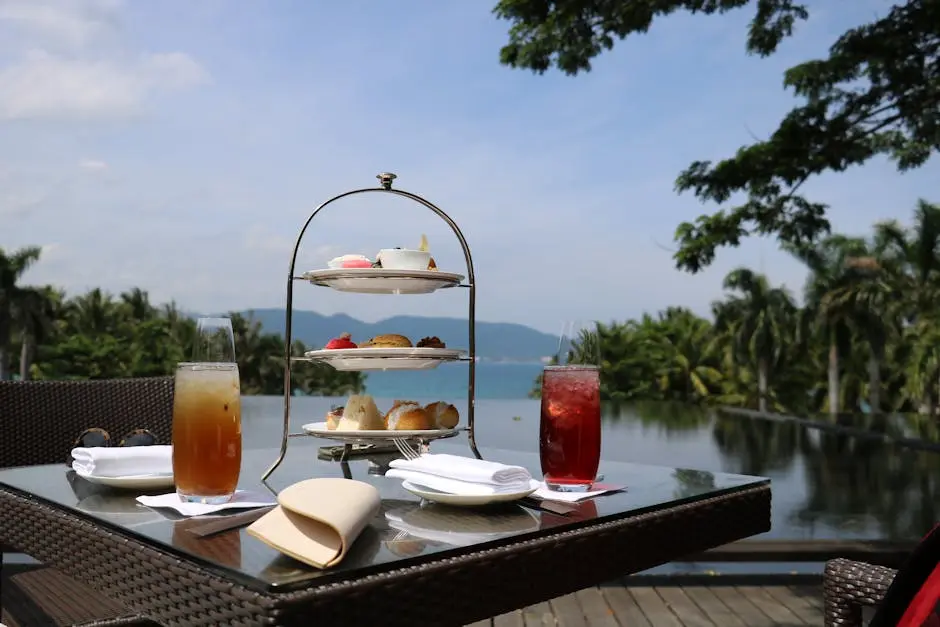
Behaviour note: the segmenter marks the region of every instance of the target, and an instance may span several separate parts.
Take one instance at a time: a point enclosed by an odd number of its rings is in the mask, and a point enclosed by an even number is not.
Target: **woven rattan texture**
[[[0,467],[64,463],[77,436],[87,427],[105,428],[115,441],[136,428],[146,428],[154,433],[161,444],[169,444],[171,436],[173,389],[173,377],[156,377],[87,381],[0,382]]]
[[[108,599],[96,591],[52,568],[40,568],[12,577],[4,586],[4,608],[10,611],[21,625],[43,625],[47,627],[63,627],[78,624],[84,625],[91,624],[107,625],[146,624],[140,621],[130,622],[124,620],[128,613],[125,607]],[[29,597],[21,600],[24,609],[31,609],[31,604],[41,611],[27,620],[28,613],[11,606],[18,600],[16,590]],[[91,604],[86,602],[90,599],[94,600]]]
[[[826,627],[863,627],[862,607],[880,604],[897,571],[889,568],[845,559],[839,558],[827,562],[824,575],[824,610]]]
[[[160,377],[95,381],[0,382],[0,467],[64,463],[74,441],[80,432],[91,426],[105,428],[115,440],[136,428],[147,428],[155,434],[161,443],[170,443],[172,417],[173,377]],[[43,568],[14,578],[16,584],[29,598],[22,598],[21,607],[4,608],[19,619],[18,609],[41,608],[54,625],[67,625],[78,623],[92,625],[141,625],[149,623],[129,617],[115,618],[124,613],[118,607],[109,605],[106,599],[52,568]],[[0,531],[0,551],[24,550],[11,542]]]
[[[694,503],[558,533],[489,550],[473,550],[451,557],[431,557],[428,562],[379,574],[360,576],[289,593],[273,594],[252,591],[186,562],[84,521],[68,513],[0,488],[0,509],[6,513],[0,528],[0,538],[28,548],[30,552],[159,623],[172,626],[259,625],[462,625],[673,560],[770,529],[770,486],[760,486]]]

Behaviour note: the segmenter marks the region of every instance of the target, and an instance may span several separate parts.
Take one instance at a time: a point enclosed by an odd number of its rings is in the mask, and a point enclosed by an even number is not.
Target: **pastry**
[[[422,234],[419,247],[419,251],[425,252],[429,252],[429,249],[427,240],[426,235]],[[439,270],[434,259],[430,257],[428,262],[427,269],[431,271]]]
[[[396,401],[385,417],[385,427],[389,430],[427,430],[432,428],[431,421],[428,415],[422,407],[417,403],[409,401]]]
[[[353,395],[348,398],[336,430],[340,431],[385,430],[385,422],[374,401],[373,397],[369,395]]]
[[[416,346],[419,347],[433,348],[437,348],[441,349],[446,348],[446,344],[436,336],[432,336],[423,338],[417,342]]]
[[[459,421],[459,412],[455,406],[442,401],[438,401],[427,405],[424,409],[428,416],[432,424],[432,428],[443,429],[450,429],[455,428]]]
[[[367,341],[360,344],[359,348],[397,348],[412,347],[411,341],[405,336],[397,334],[385,334],[374,337]]]
[[[326,414],[327,428],[330,430],[336,430],[339,423],[344,414],[344,407],[334,407]]]
[[[347,254],[333,259],[328,262],[328,267],[333,269],[350,268],[369,268],[373,267],[372,261],[363,255],[355,254]]]
[[[351,341],[351,333],[343,333],[337,338],[332,339],[326,344],[325,349],[352,349],[357,348],[357,345]]]

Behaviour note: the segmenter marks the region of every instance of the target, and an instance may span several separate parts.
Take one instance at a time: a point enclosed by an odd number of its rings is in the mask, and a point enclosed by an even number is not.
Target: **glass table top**
[[[203,538],[187,532],[187,528],[203,521],[163,510],[155,511],[135,502],[140,492],[113,489],[90,483],[76,476],[64,464],[0,470],[0,484],[59,506],[102,526],[135,536],[156,549],[182,555],[247,586],[271,591],[290,590],[311,583],[363,575],[421,563],[450,550],[505,545],[523,539],[660,509],[769,483],[766,478],[616,462],[600,462],[603,483],[627,488],[573,505],[577,509],[566,517],[513,504],[483,509],[457,508],[427,503],[401,488],[401,481],[381,476],[381,466],[394,457],[389,455],[354,459],[346,463],[318,460],[318,447],[334,444],[313,438],[292,439],[285,460],[269,479],[270,489],[279,490],[298,481],[314,477],[350,477],[373,484],[382,496],[382,508],[373,523],[365,529],[340,565],[321,571],[283,555],[247,534],[243,528]],[[259,476],[277,457],[274,449],[244,450],[239,489],[265,491]],[[481,449],[485,459],[524,466],[536,477],[540,468],[538,454],[494,449]],[[435,443],[432,451],[470,456],[466,445]]]

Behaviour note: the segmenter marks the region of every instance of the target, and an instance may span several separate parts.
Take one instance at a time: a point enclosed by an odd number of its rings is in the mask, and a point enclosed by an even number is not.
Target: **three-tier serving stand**
[[[458,284],[446,285],[441,287],[460,287],[468,290],[468,338],[467,357],[459,360],[468,362],[466,427],[460,429],[467,432],[470,449],[477,458],[482,458],[476,444],[475,431],[475,372],[476,362],[475,339],[475,316],[476,284],[471,251],[463,234],[454,220],[440,208],[422,197],[409,192],[391,188],[396,175],[392,173],[382,173],[376,176],[380,183],[378,187],[363,188],[345,192],[327,200],[316,208],[308,218],[299,232],[292,252],[287,280],[285,331],[284,402],[282,441],[278,457],[262,476],[263,482],[279,467],[287,452],[288,444],[291,438],[308,436],[307,432],[291,433],[290,426],[292,391],[292,366],[294,362],[310,359],[292,355],[292,324],[294,284],[299,281],[309,282],[319,286],[325,284],[296,273],[296,262],[299,249],[308,227],[320,211],[336,201],[360,194],[370,193],[393,194],[416,202],[429,209],[448,224],[461,245],[467,270],[466,280]],[[395,437],[395,431],[390,431],[387,439],[394,442],[400,449],[404,444],[405,438]],[[412,438],[421,450],[431,438],[417,436]],[[344,281],[356,281],[356,272],[350,272]],[[395,294],[403,291],[390,289],[376,293]],[[352,446],[346,443],[346,451]],[[351,438],[341,438],[347,442]]]

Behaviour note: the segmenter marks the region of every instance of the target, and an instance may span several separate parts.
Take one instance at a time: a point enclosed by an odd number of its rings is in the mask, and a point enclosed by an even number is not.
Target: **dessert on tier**
[[[446,344],[436,336],[424,337],[415,344],[406,336],[399,334],[382,334],[356,344],[352,340],[351,333],[342,333],[339,337],[330,339],[323,348],[327,350],[364,348],[427,348],[446,349]]]
[[[399,270],[438,270],[437,264],[429,252],[427,237],[422,233],[418,249],[411,249],[400,247],[381,249],[376,255],[374,261],[362,254],[346,254],[331,259],[328,263],[328,268],[335,269],[380,268]]]
[[[360,344],[360,348],[411,348],[413,345],[409,338],[403,335],[397,334],[382,334],[374,337]]]
[[[333,431],[344,432],[367,431],[403,431],[453,429],[459,422],[459,412],[454,405],[441,401],[434,402],[424,406],[417,402],[405,400],[396,400],[388,412],[383,415],[370,395],[351,395],[345,407],[334,407],[326,415],[327,428]]]
[[[333,259],[328,262],[328,267],[332,269],[357,268],[369,268],[373,267],[373,262],[368,258],[363,255],[357,254],[348,254],[333,258]]]
[[[340,431],[356,431],[381,430],[385,428],[385,422],[375,403],[373,397],[369,395],[351,395],[347,401],[335,430]]]
[[[326,416],[327,425],[328,429],[333,430],[337,429],[338,425],[344,414],[344,407],[339,407],[333,406]]]
[[[442,349],[446,348],[446,344],[436,336],[432,336],[423,338],[417,342],[416,347],[437,348]]]
[[[452,429],[459,423],[459,414],[457,409],[454,405],[441,401],[428,404],[424,409],[432,423],[432,428],[441,429]]]
[[[359,347],[355,343],[351,341],[351,333],[343,333],[337,338],[333,338],[325,345],[325,349],[331,350],[342,349],[350,349]]]

